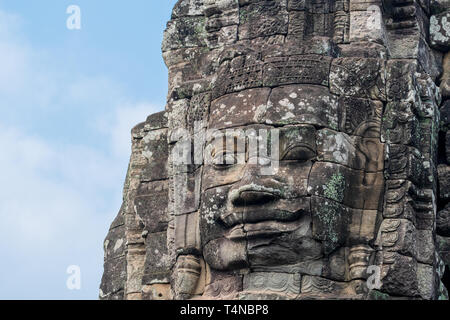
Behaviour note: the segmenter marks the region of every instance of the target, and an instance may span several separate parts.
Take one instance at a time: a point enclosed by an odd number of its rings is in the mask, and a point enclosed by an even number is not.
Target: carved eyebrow
[[[219,136],[213,137],[207,141],[207,145],[212,145],[216,148],[223,149],[225,149],[231,145],[231,141],[233,141],[232,144],[233,144],[235,149],[239,144],[237,143],[241,142],[245,144],[246,146],[247,142],[247,137],[239,135],[230,136],[222,135],[224,136]]]
[[[299,144],[309,145],[308,141],[310,138],[313,143],[312,148],[315,144],[316,136],[317,129],[313,126],[309,125],[307,126],[300,126],[290,127],[284,128],[280,130],[280,141],[286,142],[288,145]]]
[[[309,158],[310,159],[317,156],[317,151],[316,134],[317,130],[314,126],[308,125],[300,125],[298,126],[288,127],[281,129],[280,133],[280,137],[279,156],[281,160],[285,159],[289,154],[297,152],[297,155],[292,155],[293,159],[286,159],[289,160],[294,160],[298,157],[298,160]]]
[[[262,136],[258,134],[258,129],[253,132],[247,132],[243,136],[241,131],[236,134],[226,134],[225,132],[217,131],[221,133],[215,136],[212,136],[210,141],[208,141],[206,148],[209,148],[210,154],[213,157],[220,153],[229,154],[246,154],[255,152],[259,153],[261,140]],[[317,130],[314,126],[307,124],[291,126],[281,129],[280,130],[280,140],[279,157],[281,158],[286,156],[291,151],[297,148],[307,149],[312,154],[317,154],[316,137]],[[259,141],[257,147],[250,147],[249,144],[253,140]],[[270,134],[266,138],[270,144]],[[244,143],[239,147],[239,142]]]

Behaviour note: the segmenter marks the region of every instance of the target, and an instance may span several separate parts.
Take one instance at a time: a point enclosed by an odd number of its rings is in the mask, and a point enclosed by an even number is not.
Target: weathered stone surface
[[[299,125],[301,126],[289,127],[284,129],[280,131],[280,159],[287,160],[296,160],[303,159],[308,160],[313,158],[317,155],[316,134],[316,130],[314,126],[310,125]]]
[[[286,34],[288,27],[288,16],[286,8],[286,1],[280,0],[276,0],[274,1],[252,2],[246,2],[249,4],[240,8],[240,16],[239,39],[252,39],[258,37],[265,37],[280,34]]]
[[[102,278],[102,284],[100,290],[99,297],[103,300],[123,300],[125,297],[124,292],[126,280],[126,276],[127,272],[125,259],[115,259],[107,261],[104,265],[104,274]]]
[[[167,236],[166,232],[157,233],[149,234],[146,239],[146,247],[149,249],[146,251],[145,268],[143,273],[142,282],[144,284],[168,283],[170,278],[170,262],[168,254],[167,241]]]
[[[382,172],[374,173],[368,173],[361,175],[359,171],[340,165],[327,162],[317,162],[313,167],[310,176],[308,188],[312,194],[336,201],[349,207],[357,209],[378,210],[380,205],[379,199],[384,189],[383,181],[384,181]],[[371,182],[371,184],[366,185],[361,181],[364,179]],[[353,194],[364,194],[364,196],[357,198]],[[371,190],[370,193],[364,190]]]
[[[381,122],[384,107],[381,101],[351,97],[344,96],[339,99],[339,117],[340,119],[339,130],[351,135],[362,136],[374,138],[378,138],[380,135],[380,130],[378,122]],[[373,122],[377,124],[375,126],[367,127],[367,122]],[[367,129],[371,129],[370,133]]]
[[[172,14],[172,19],[181,17],[186,16],[193,16],[202,15],[203,13],[203,0],[184,0],[182,1],[178,1],[173,9]]]
[[[396,60],[388,61],[387,66],[387,82],[386,86],[387,94],[389,101],[414,101],[416,89],[415,85],[415,78],[414,76],[417,69],[417,61],[413,60],[408,60]]]
[[[257,123],[261,120],[262,112],[267,109],[268,99],[269,99],[270,89],[266,88],[260,89],[251,89],[243,91],[236,95],[227,95],[212,102],[210,112],[210,128],[215,129],[221,129],[225,127],[233,127]]]
[[[271,93],[267,107],[265,111],[262,115],[267,124],[276,124],[280,125],[287,124],[305,123],[315,125],[328,127],[332,129],[337,129],[338,125],[338,102],[335,96],[331,95],[326,87],[316,86],[291,85],[274,88]]]
[[[417,275],[418,289],[420,296],[424,299],[429,300],[433,299],[436,291],[435,286],[435,274],[433,266],[419,263],[417,265]]]
[[[376,6],[381,7],[382,3],[382,1],[380,0],[351,0],[350,3],[349,7],[350,11],[366,11],[372,6]]]
[[[252,55],[245,56],[239,55],[239,49],[231,51],[238,56],[235,57],[231,56],[231,60],[225,60],[221,65],[218,71],[218,76],[214,84],[214,87],[212,93],[212,98],[215,99],[220,97],[226,94],[240,91],[246,89],[261,87],[262,86],[263,62],[258,56]]]
[[[450,1],[314,0],[178,0],[165,32],[162,48],[169,75],[166,111],[151,116],[132,130],[132,153],[124,189],[123,205],[105,240],[105,267],[99,296],[103,299],[433,299],[448,298],[445,287],[449,285],[445,269],[450,263],[449,191],[450,153],[450,61],[448,35]]]
[[[447,51],[450,47],[450,12],[444,12],[439,14],[431,16],[430,21],[430,32],[431,46],[435,48],[443,51]]]
[[[219,300],[224,299],[237,299],[239,292],[242,292],[243,286],[243,275],[231,275],[224,273],[211,270],[208,275],[204,298],[207,299],[215,299]]]
[[[375,59],[379,58],[383,59],[387,54],[387,50],[385,46],[376,43],[370,42],[357,42],[355,43],[344,43],[339,45],[340,56],[345,57],[364,57],[375,58]]]
[[[200,16],[185,16],[170,21],[167,25],[162,46],[162,51],[167,51],[187,47],[206,47],[206,41],[205,18]],[[180,30],[184,30],[181,33]]]
[[[438,212],[437,219],[436,218],[437,231],[439,235],[446,236],[450,236],[450,204],[447,204],[444,209]]]
[[[450,199],[450,166],[444,165],[439,165],[438,168],[438,174],[440,190],[440,198],[443,199]]]
[[[444,98],[450,98],[450,53],[448,52],[444,55],[443,62],[443,74],[442,74],[440,87],[442,96]]]
[[[379,59],[345,58],[338,58],[333,60],[330,73],[330,88],[331,92],[339,95],[352,96],[384,101],[386,100],[385,83],[385,68],[384,61]]]
[[[199,220],[199,212],[195,212],[193,213],[180,215],[175,217],[175,245],[177,252],[185,254],[195,252],[199,252],[201,247],[200,239]]]
[[[100,299],[117,300],[122,300],[124,296],[126,280],[126,271],[125,242],[125,228],[123,215],[120,212],[112,224],[104,243],[105,259],[105,263],[104,267],[105,271],[103,275],[100,290]]]
[[[391,295],[400,296],[413,297],[418,295],[417,263],[413,258],[398,254],[393,255],[393,264],[387,264],[382,267],[382,285],[381,290]]]
[[[365,10],[361,11],[350,11],[350,42],[364,41],[368,41],[375,42],[383,44],[387,41],[386,36],[386,32],[383,19],[381,17],[381,10],[367,10],[371,4],[366,4],[369,5]]]
[[[391,180],[408,180],[419,185],[428,186],[428,173],[423,164],[424,160],[416,149],[399,144],[390,144],[389,159],[386,164],[386,173]]]
[[[450,164],[450,130],[446,132],[445,141],[445,152],[447,164]]]
[[[172,298],[171,289],[170,284],[154,284],[150,285],[144,285],[143,287],[143,291],[142,298],[145,300],[171,300]]]
[[[378,239],[387,252],[397,252],[403,255],[411,257],[417,257],[417,240],[416,231],[414,226],[411,222],[407,220],[397,219],[384,219],[380,227],[380,238]]]
[[[441,121],[441,130],[446,131],[449,129],[450,129],[450,100],[447,100],[442,106],[440,109]]]
[[[413,114],[412,108],[413,108],[412,104],[408,102],[391,102],[387,104],[383,119],[382,130],[382,139],[390,144],[397,144],[403,146],[407,145],[418,146],[418,131],[419,123],[417,119]]]
[[[435,242],[433,236],[433,232],[430,230],[417,230],[417,242],[416,240],[417,246],[417,261],[422,263],[427,264],[432,266],[435,259]]]
[[[436,14],[450,9],[450,1],[448,0],[430,0],[430,9],[432,14]]]
[[[324,245],[324,252],[328,254],[334,251],[338,247],[343,245],[348,236],[346,228],[349,223],[351,216],[349,208],[333,200],[319,197],[312,197],[312,214],[313,236],[315,239],[323,241]]]
[[[266,57],[263,73],[264,77],[263,84],[269,87],[290,84],[314,84],[327,86],[329,81],[328,77],[330,68],[331,58],[320,55],[285,55],[283,56],[272,56]]]
[[[243,289],[246,294],[253,292],[257,293],[263,291],[268,291],[275,295],[286,296],[284,297],[293,299],[300,293],[301,285],[301,274],[277,273],[265,273],[259,272],[261,273],[251,273],[247,275],[244,275],[243,285]]]
[[[256,268],[269,270],[275,266],[275,270],[281,266],[288,266],[296,264],[300,261],[305,262],[310,265],[314,265],[314,261],[322,257],[322,247],[319,241],[315,240],[311,226],[311,218],[307,214],[294,223],[267,222],[253,226],[245,227],[249,235],[248,250],[248,263]],[[275,234],[277,238],[272,241],[257,236],[263,232]]]
[[[134,204],[136,213],[144,223],[145,227],[144,229],[149,233],[153,233],[165,231],[167,230],[169,217],[168,216],[167,208],[168,204],[168,186],[167,181],[155,181],[149,183],[141,184],[136,196],[134,199]]]
[[[143,172],[141,178],[142,181],[152,181],[166,179],[168,178],[167,165],[166,159],[168,158],[168,154],[167,135],[165,130],[150,131],[143,139],[144,146],[142,154],[142,162]]]
[[[174,290],[181,298],[185,295],[189,295],[196,294],[196,289],[198,284],[201,277],[201,273],[202,267],[201,262],[199,258],[191,255],[180,255],[177,260],[177,264],[175,268],[176,272],[174,273],[175,281]],[[204,292],[200,292],[201,295]]]
[[[447,237],[437,236],[437,240],[436,242],[438,249],[439,252],[446,265],[449,265],[450,263],[450,237]]]
[[[348,299],[352,297],[361,299],[364,295],[364,293],[361,289],[361,282],[339,282],[330,280],[325,278],[310,276],[304,276],[302,279],[302,287],[301,292],[300,299],[336,299],[336,297],[341,297],[341,299]]]

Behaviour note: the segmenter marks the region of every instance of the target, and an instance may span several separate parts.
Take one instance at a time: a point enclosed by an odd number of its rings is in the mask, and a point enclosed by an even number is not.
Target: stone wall
[[[440,89],[442,96],[442,103],[440,107],[439,140],[438,159],[438,165],[437,169],[439,182],[438,191],[439,189],[438,210],[436,223],[437,227],[437,237],[436,241],[439,251],[446,266],[446,273],[444,280],[448,288],[450,285],[450,200],[449,196],[450,180],[450,130],[450,84],[449,80],[450,74],[450,1],[446,0],[440,1],[431,1],[430,6],[430,35],[431,47],[443,55],[443,72],[439,79],[440,83]]]

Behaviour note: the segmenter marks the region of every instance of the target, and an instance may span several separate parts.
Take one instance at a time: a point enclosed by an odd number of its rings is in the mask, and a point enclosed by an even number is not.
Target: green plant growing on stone
[[[325,240],[325,249],[328,253],[333,251],[338,246],[340,238],[341,231],[339,228],[340,223],[344,217],[339,202],[342,202],[344,198],[344,194],[346,186],[344,176],[340,173],[335,173],[331,178],[329,182],[324,186],[325,191],[324,194],[326,198],[330,199],[330,201],[325,201],[318,211],[318,219],[322,227],[322,231],[321,238]]]
[[[336,173],[338,174],[333,174],[328,184],[325,185],[324,188],[325,189],[324,194],[326,197],[330,199],[338,202],[342,202],[344,198],[344,193],[346,185],[345,184],[345,180],[344,176],[340,173]]]

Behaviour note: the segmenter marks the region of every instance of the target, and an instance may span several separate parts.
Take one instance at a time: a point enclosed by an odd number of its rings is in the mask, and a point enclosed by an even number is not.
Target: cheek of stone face
[[[247,256],[247,245],[245,240],[237,241],[232,241],[225,238],[220,238],[211,241],[207,244],[205,246],[203,250],[204,259],[212,269],[224,271],[240,269],[248,267]]]
[[[350,216],[352,212],[348,207],[338,202],[329,199],[313,196],[311,197],[311,206],[312,228],[313,238],[323,243],[324,254],[328,255],[336,249],[344,245],[348,236],[348,230],[351,220]]]
[[[205,191],[202,196],[200,227],[201,240],[203,249],[203,255],[206,262],[212,268],[218,270],[232,270],[247,267],[247,257],[246,244],[245,240],[235,241],[230,240],[225,237],[228,231],[221,220],[227,213],[227,197],[231,186],[213,188]]]
[[[211,241],[217,239],[225,237],[226,229],[224,225],[221,221],[221,219],[226,213],[226,208],[227,198],[230,186],[225,186],[223,187],[218,187],[207,190],[202,193],[200,213],[200,231],[201,241],[203,248]]]
[[[264,177],[266,179],[277,182],[277,184],[283,193],[283,196],[287,199],[292,199],[309,196],[308,195],[307,187],[308,183],[308,177],[310,173],[312,165],[311,161],[300,162],[293,160],[295,161],[280,161],[278,171],[276,175]]]
[[[204,170],[202,184],[202,189],[205,190],[219,186],[231,184],[236,182],[242,179],[245,167],[245,165],[241,164],[236,164],[228,167],[218,168],[214,167],[214,165],[209,164],[204,166]]]

